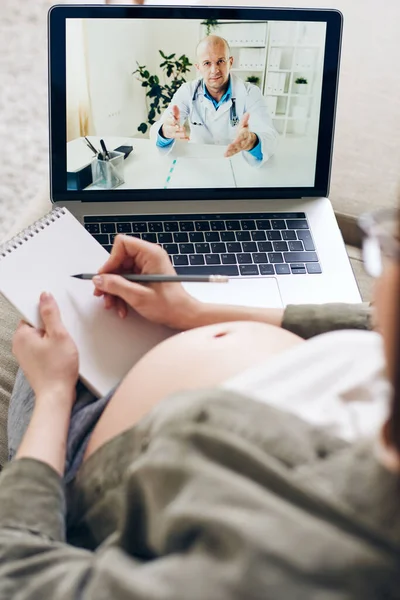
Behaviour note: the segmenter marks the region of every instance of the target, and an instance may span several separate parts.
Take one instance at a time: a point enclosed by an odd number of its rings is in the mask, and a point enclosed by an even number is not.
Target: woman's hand
[[[127,313],[127,304],[141,315],[150,321],[163,324],[175,329],[187,329],[186,324],[189,318],[196,310],[201,303],[188,294],[180,283],[154,283],[144,284],[128,281],[116,275],[107,275],[107,273],[163,274],[177,275],[172,265],[166,251],[156,244],[125,235],[116,235],[110,257],[100,270],[101,280],[97,277],[92,280],[95,286],[94,295],[99,296],[104,295],[106,309],[114,307],[123,319]]]
[[[63,325],[57,303],[51,294],[42,293],[40,297],[39,310],[43,323],[44,329],[35,329],[22,320],[17,328],[13,337],[12,351],[35,393],[36,398],[47,397],[59,393],[61,398],[71,398],[72,404],[75,398],[75,387],[78,377],[79,358],[76,345]]]

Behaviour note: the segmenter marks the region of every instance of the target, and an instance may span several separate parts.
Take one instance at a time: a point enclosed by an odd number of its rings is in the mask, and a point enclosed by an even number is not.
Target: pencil
[[[176,275],[148,274],[143,274],[139,275],[135,274],[116,274],[129,281],[146,283],[163,282],[200,282],[221,283],[225,283],[229,281],[229,277],[221,275],[208,275],[204,276],[198,275],[186,275],[182,276]],[[90,280],[97,275],[100,275],[97,273],[84,273],[80,274],[72,275],[72,277],[83,280]],[[111,273],[105,273],[106,275]]]

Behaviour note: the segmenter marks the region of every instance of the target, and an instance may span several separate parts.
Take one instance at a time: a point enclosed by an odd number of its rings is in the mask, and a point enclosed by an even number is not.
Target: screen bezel
[[[59,5],[51,8],[48,17],[49,63],[50,183],[50,197],[52,202],[81,201],[96,202],[125,201],[196,200],[275,199],[328,196],[330,182],[335,122],[343,21],[343,15],[336,9],[308,9],[243,7],[169,6],[149,6]],[[66,151],[66,19],[87,19],[201,19],[293,21],[310,21],[327,22],[325,49],[315,183],[314,187],[246,188],[197,188],[183,189],[97,190],[73,191],[67,190]]]

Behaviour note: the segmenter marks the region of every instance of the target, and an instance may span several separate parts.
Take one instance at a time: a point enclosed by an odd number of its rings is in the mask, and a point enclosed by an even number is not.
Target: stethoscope
[[[231,99],[230,116],[230,126],[235,127],[239,125],[240,120],[237,114],[236,105],[236,99],[232,97]],[[197,94],[199,89],[202,84],[202,79],[197,84],[192,97],[192,104],[190,120],[191,124],[195,126],[203,126],[203,123],[195,122],[192,117],[194,103],[196,100]]]

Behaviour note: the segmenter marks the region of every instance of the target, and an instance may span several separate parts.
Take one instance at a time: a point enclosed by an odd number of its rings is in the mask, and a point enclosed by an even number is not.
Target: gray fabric
[[[288,305],[285,310],[283,318],[282,327],[306,339],[331,331],[347,329],[353,329],[370,330],[372,327],[372,307],[367,303],[354,304],[338,303],[328,303],[321,305],[314,304],[300,305]]]
[[[12,336],[20,317],[18,313],[6,299],[0,293],[0,472],[7,459],[7,418],[9,399],[13,388],[14,382],[18,367],[17,361],[12,354]]]
[[[175,395],[164,400],[134,428],[108,442],[87,460],[69,486],[67,500],[83,550],[65,543],[65,502],[62,481],[52,469],[36,460],[24,459],[10,463],[0,478],[0,598],[76,600],[169,600],[237,600],[250,599],[293,600],[394,600],[400,598],[400,480],[377,464],[370,447],[364,445],[361,474],[359,470],[360,446],[352,447],[290,415],[226,390],[211,389]],[[343,495],[343,481],[356,482],[351,493]],[[307,470],[306,484],[296,474]],[[384,512],[379,505],[382,497],[387,499]],[[325,464],[329,475],[323,476]],[[332,463],[341,465],[331,470]],[[30,510],[25,509],[29,497]]]
[[[115,388],[102,398],[98,399],[79,381],[76,387],[76,400],[72,412],[68,435],[64,481],[67,483],[74,478],[82,462],[86,447],[93,429],[114,392]],[[31,418],[34,406],[35,396],[22,370],[18,369],[14,388],[11,396],[8,417],[8,460],[10,461],[14,458]]]

